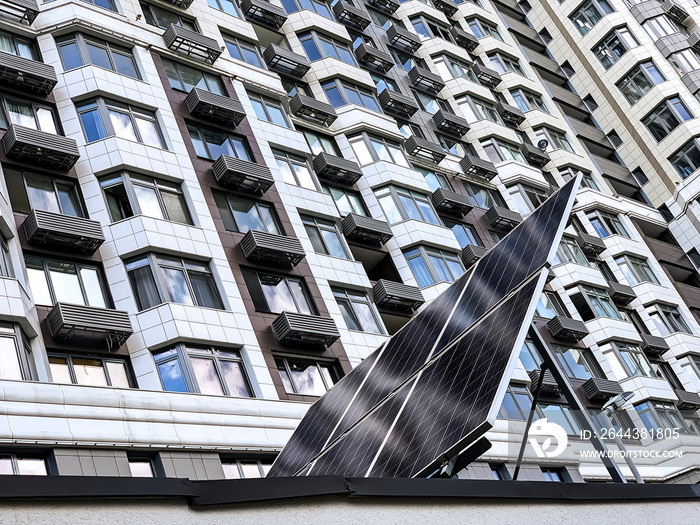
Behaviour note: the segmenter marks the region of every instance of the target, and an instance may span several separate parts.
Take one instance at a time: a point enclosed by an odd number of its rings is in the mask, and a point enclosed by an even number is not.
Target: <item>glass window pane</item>
[[[294,297],[299,313],[310,314],[315,314],[304,292],[303,286],[300,281],[293,280],[289,280],[288,282],[291,292]]]
[[[423,257],[415,257],[408,260],[409,265],[416,280],[421,288],[429,286],[433,284],[433,280],[422,258]]]
[[[37,125],[34,114],[32,104],[28,102],[6,98],[5,103],[9,118],[12,123],[20,126],[29,127],[33,129],[37,129]]]
[[[383,333],[380,328],[369,304],[365,303],[354,302],[353,305],[363,331],[374,333]]]
[[[320,231],[330,255],[341,258],[347,258],[347,255],[340,240],[339,235],[334,231],[329,231],[324,229]]]
[[[143,215],[161,219],[165,219],[158,198],[155,188],[142,186],[143,185],[135,184],[133,186],[140,210]]]
[[[233,461],[234,462],[222,462],[222,465],[225,479],[241,479],[241,475],[238,466],[237,462]]]
[[[54,118],[53,111],[48,108],[37,108],[36,113],[36,117],[38,121],[38,126],[40,130],[48,133],[57,134],[56,122]]]
[[[71,384],[72,380],[70,374],[67,359],[65,358],[53,356],[48,357],[51,375],[55,383]]]
[[[133,270],[129,270],[129,276],[141,311],[162,303],[150,266],[145,266]]]
[[[185,275],[183,270],[161,267],[161,272],[163,276],[163,283],[166,295],[166,301],[190,305],[194,304],[185,279]]]
[[[55,193],[52,178],[28,174],[25,177],[27,193],[32,209],[36,209],[48,211],[56,213],[61,213],[57,196]]]
[[[82,66],[82,60],[79,53],[77,45],[74,41],[70,43],[64,44],[59,46],[59,49],[65,70],[69,70],[77,68]]]
[[[243,472],[243,477],[247,479],[254,478],[260,478],[261,476],[260,470],[257,461],[240,461],[240,465]]]
[[[315,363],[308,363],[289,360],[289,366],[294,384],[296,387],[296,392],[302,394],[321,396],[327,391],[323,381],[319,370]]]
[[[107,306],[98,270],[94,268],[81,267],[80,270],[80,274],[88,301],[89,305],[97,307],[107,308]]]
[[[130,140],[137,141],[137,139],[131,118],[129,115],[121,112],[110,109],[108,111],[113,128],[116,136],[119,137]]]
[[[96,359],[80,358],[74,358],[72,360],[74,373],[76,378],[77,384],[95,386],[107,386],[107,381],[101,361]]]
[[[85,305],[85,300],[82,293],[75,265],[70,263],[66,263],[55,261],[47,261],[48,268],[56,299],[57,302],[63,302],[82,305]]]
[[[157,123],[153,121],[136,117],[135,119],[137,127],[141,136],[141,141],[145,144],[160,148],[164,148],[164,144]]]
[[[19,475],[47,475],[46,462],[41,458],[17,458],[17,462],[18,472]]]
[[[40,260],[25,258],[29,283],[35,303],[39,305],[53,305],[53,301],[50,293],[46,275],[44,271],[42,262]]]
[[[185,197],[181,194],[163,191],[161,191],[161,197],[167,212],[168,218],[171,221],[186,224],[193,224],[186,204]]]
[[[115,64],[116,70],[121,74],[134,78],[140,78],[134,61],[132,57],[118,52],[112,52],[112,58]]]
[[[80,116],[86,137],[87,142],[92,142],[104,138],[106,135],[104,128],[97,109],[92,109],[92,110],[81,112]]]
[[[224,394],[221,382],[212,359],[197,358],[190,356],[190,360],[194,374],[196,378],[201,394],[222,395]]]
[[[112,70],[112,64],[110,60],[108,51],[104,48],[93,44],[89,42],[86,42],[86,45],[91,64],[107,69]]]
[[[305,188],[313,190],[317,189],[310,171],[306,165],[301,165],[294,163],[293,165],[294,171],[296,176],[299,181],[299,185]]]
[[[118,388],[130,388],[131,386],[129,381],[125,363],[112,361],[107,361],[105,364],[110,378],[111,386]]]
[[[188,273],[195,297],[199,306],[219,309],[223,308],[222,302],[212,275],[208,273],[189,271]]]
[[[129,466],[132,477],[154,477],[152,466],[150,461],[146,460],[129,460]]]
[[[157,368],[163,384],[164,390],[172,392],[187,392],[188,390],[181,370],[179,361],[176,359],[172,359],[168,361],[157,364]]]
[[[23,379],[22,372],[18,356],[18,352],[16,339],[11,337],[0,337],[0,379],[12,379],[19,380]]]
[[[83,216],[74,185],[56,182],[56,186],[58,197],[61,207],[61,214],[77,217],[81,217]]]
[[[252,397],[252,393],[244,376],[242,363],[233,361],[224,360],[220,360],[219,363],[225,382],[229,392],[229,395],[237,397]]]

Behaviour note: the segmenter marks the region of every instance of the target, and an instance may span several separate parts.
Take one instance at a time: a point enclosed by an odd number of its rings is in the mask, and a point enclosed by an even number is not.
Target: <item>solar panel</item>
[[[430,360],[529,277],[546,265],[553,255],[560,239],[578,186],[578,178],[574,178],[544,203],[472,267],[390,339],[384,346],[372,354],[312,406],[271,468],[269,476],[293,476],[307,470],[313,460],[408,380]]]

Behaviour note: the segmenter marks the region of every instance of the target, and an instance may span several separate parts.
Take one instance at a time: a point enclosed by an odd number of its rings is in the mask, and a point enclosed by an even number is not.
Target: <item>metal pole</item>
[[[542,363],[540,367],[540,374],[538,380],[537,386],[532,403],[522,440],[516,465],[512,479],[516,481],[518,477],[526,445],[526,443],[529,431],[534,415],[539,396],[543,385],[544,377],[547,367],[546,363]]]
[[[618,434],[615,430],[614,426],[611,420],[611,416],[614,411],[613,407],[609,407],[600,413],[603,422],[612,432],[616,444],[618,448],[623,454],[623,456],[637,483],[641,484],[645,483],[643,479],[632,459],[627,453],[627,450]]]

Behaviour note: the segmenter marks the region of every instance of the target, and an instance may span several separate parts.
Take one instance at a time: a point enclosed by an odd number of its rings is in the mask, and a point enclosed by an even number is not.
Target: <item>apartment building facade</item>
[[[569,178],[582,171],[583,183],[534,322],[596,424],[604,401],[625,390],[636,395],[613,421],[622,431],[678,429],[677,439],[629,439],[628,449],[684,451],[680,459],[642,458],[638,465],[649,482],[695,482],[700,464],[700,373],[699,186],[692,128],[700,108],[693,89],[694,69],[682,71],[693,52],[693,6],[654,0],[631,6],[617,0],[583,5],[496,1],[323,1],[207,0],[163,2],[56,0],[38,5],[31,0],[0,1],[2,136],[0,340],[3,344],[0,472],[10,474],[156,476],[212,479],[262,476],[311,403],[391,336]],[[460,477],[509,478],[542,358],[528,341],[490,439],[495,446]],[[576,437],[580,428],[558,385],[546,377],[537,415],[559,423],[572,435],[565,455],[547,462],[527,454],[522,478],[603,482],[608,476],[600,461],[579,456],[590,444]]]

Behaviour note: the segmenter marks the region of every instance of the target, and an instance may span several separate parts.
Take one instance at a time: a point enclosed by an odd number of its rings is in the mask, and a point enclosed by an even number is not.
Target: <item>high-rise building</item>
[[[594,421],[604,429],[599,409],[610,397],[627,390],[636,396],[612,418],[647,481],[679,483],[700,481],[700,327],[700,126],[700,32],[700,8],[688,0],[545,2],[505,0],[335,0],[175,0],[171,2],[123,0],[0,0],[1,187],[0,192],[0,474],[184,477],[197,480],[263,476],[309,405],[393,334],[575,173],[583,172],[582,186],[534,323]],[[460,477],[510,478],[542,361],[532,342],[526,342],[497,423],[488,436],[495,446]],[[522,479],[601,482],[610,478],[599,459],[579,454],[591,449],[557,383],[546,376],[536,413],[563,426],[571,436],[565,454],[545,461],[527,453]],[[681,459],[653,454],[686,451]]]

